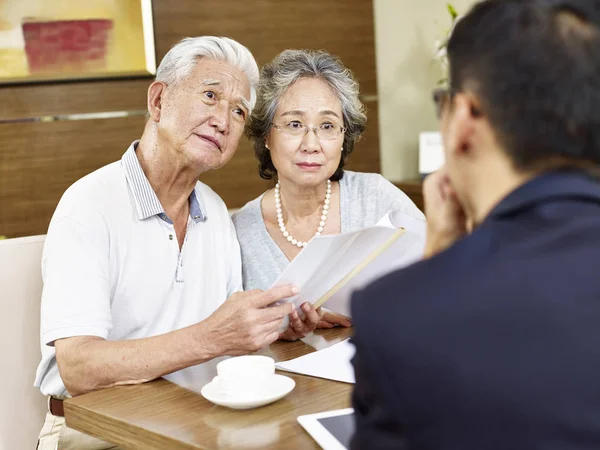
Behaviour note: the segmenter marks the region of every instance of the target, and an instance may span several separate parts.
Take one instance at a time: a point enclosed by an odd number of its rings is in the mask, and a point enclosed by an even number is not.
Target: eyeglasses
[[[315,127],[311,127],[303,124],[297,121],[293,121],[282,125],[274,124],[271,126],[283,134],[290,137],[304,137],[309,131],[313,131],[318,139],[325,140],[330,140],[335,139],[345,133],[346,128],[342,126],[329,123],[325,123]]]
[[[449,89],[440,88],[434,90],[432,95],[436,108],[436,114],[438,119],[441,119],[442,114],[446,106],[458,92],[462,92],[460,90],[451,88]],[[484,114],[481,110],[474,106],[471,106],[471,114],[475,117],[480,117]]]
[[[451,100],[455,92],[450,89],[439,88],[434,90],[432,94],[433,100],[435,104],[436,110],[436,115],[438,119],[441,119],[442,114],[449,100]]]

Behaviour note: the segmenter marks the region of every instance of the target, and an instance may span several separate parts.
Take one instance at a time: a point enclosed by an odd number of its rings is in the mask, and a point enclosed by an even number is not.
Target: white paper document
[[[348,282],[326,303],[325,308],[351,318],[350,299],[352,292],[365,286],[379,278],[394,271],[408,266],[417,261],[421,260],[424,252],[426,233],[426,222],[412,217],[400,212],[392,211],[381,219],[378,226],[403,227],[407,232],[391,245],[386,251],[382,253],[370,264]]]
[[[285,269],[273,286],[292,284],[300,288],[300,294],[287,300],[294,303],[297,308],[304,302],[315,303],[334,288],[335,293],[324,306],[328,309],[350,317],[349,298],[351,292],[388,273],[406,266],[420,259],[424,251],[426,225],[425,221],[412,217],[401,211],[391,211],[383,217],[377,225],[356,231],[333,235],[315,236],[309,243]],[[377,253],[376,258],[353,276],[346,280],[343,286],[339,287],[339,283],[366,260]],[[407,230],[385,250],[377,254],[395,235],[400,227]]]
[[[348,339],[324,349],[284,362],[276,363],[276,369],[322,378],[349,383],[355,383],[354,371],[351,360],[355,352],[355,348]]]

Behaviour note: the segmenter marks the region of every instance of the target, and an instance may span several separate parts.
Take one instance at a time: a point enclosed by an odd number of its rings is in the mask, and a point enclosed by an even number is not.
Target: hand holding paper
[[[306,336],[315,329],[321,320],[320,311],[316,309],[310,303],[306,302],[302,304],[301,309],[304,314],[303,318],[295,309],[288,317],[289,325],[284,331],[280,333],[279,338],[281,340],[295,341]]]

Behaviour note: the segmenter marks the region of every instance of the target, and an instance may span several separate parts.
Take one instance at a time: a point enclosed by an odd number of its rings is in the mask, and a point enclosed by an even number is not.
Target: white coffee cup
[[[275,364],[273,359],[267,356],[255,355],[246,355],[227,359],[217,364],[217,376],[212,381],[220,395],[226,396],[238,399],[249,398],[255,398],[267,393],[275,371]]]

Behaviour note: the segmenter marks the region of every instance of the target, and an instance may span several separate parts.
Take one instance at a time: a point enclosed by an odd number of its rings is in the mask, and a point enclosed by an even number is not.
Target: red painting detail
[[[113,21],[105,19],[90,19],[86,20],[42,21],[26,22],[22,24],[26,52],[29,69],[31,73],[50,72],[89,72],[101,70],[106,66],[106,59],[110,32],[113,27]]]

